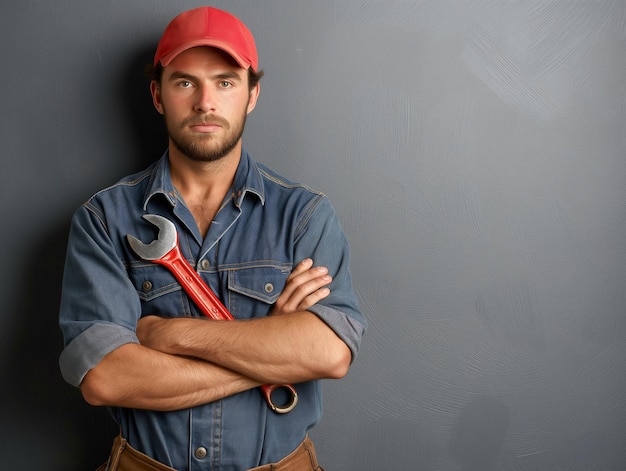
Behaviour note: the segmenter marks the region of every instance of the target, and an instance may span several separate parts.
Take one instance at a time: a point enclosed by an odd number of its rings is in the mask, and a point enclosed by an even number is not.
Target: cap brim
[[[164,67],[168,66],[176,56],[189,49],[196,47],[208,46],[209,47],[214,47],[225,52],[234,59],[237,64],[244,69],[248,69],[252,65],[250,61],[246,60],[238,54],[228,45],[221,41],[208,39],[200,39],[185,43],[164,56],[157,61]]]

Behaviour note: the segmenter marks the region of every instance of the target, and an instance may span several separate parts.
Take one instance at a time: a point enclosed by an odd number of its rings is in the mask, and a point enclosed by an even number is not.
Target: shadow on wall
[[[104,408],[95,408],[87,405],[77,389],[65,383],[61,376],[58,365],[58,356],[62,348],[62,337],[58,327],[58,309],[69,218],[50,231],[40,233],[40,239],[25,261],[20,283],[21,291],[15,294],[15,304],[20,310],[13,340],[12,358],[20,360],[12,362],[7,375],[8,381],[13,387],[4,392],[14,396],[8,399],[13,406],[2,422],[12,432],[4,437],[3,469],[32,469],[74,471],[93,469],[103,462],[117,429]]]
[[[58,358],[63,347],[62,336],[58,326],[58,312],[67,239],[71,214],[76,208],[68,206],[63,220],[55,227],[39,233],[24,261],[24,272],[15,274],[21,279],[13,304],[19,311],[12,315],[17,321],[10,351],[12,360],[5,377],[12,387],[5,389],[3,396],[6,404],[12,405],[3,419],[3,425],[8,432],[3,441],[3,469],[40,469],[50,471],[83,471],[96,468],[105,461],[118,428],[106,409],[89,406],[83,399],[79,390],[65,383],[59,371]],[[111,152],[121,151],[136,156],[128,168],[142,169],[161,155],[166,147],[167,140],[161,116],[154,110],[149,91],[149,82],[144,73],[145,65],[150,63],[153,51],[146,49],[137,53],[120,76],[118,95],[110,98],[119,101],[129,130],[131,149],[115,149],[121,143],[111,143]],[[100,189],[94,187],[92,193]]]
[[[121,100],[120,109],[125,110],[126,121],[132,141],[136,145],[128,153],[134,156],[133,165],[137,170],[141,170],[160,157],[166,149],[168,140],[162,116],[154,108],[149,88],[150,81],[148,68],[152,65],[154,50],[154,44],[150,44],[137,51],[127,68],[121,76],[119,82],[117,99]]]

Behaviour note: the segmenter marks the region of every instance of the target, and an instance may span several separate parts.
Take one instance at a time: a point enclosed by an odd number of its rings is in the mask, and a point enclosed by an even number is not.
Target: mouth
[[[217,117],[208,117],[204,119],[197,119],[191,120],[186,124],[192,132],[203,133],[214,133],[228,126],[227,125],[226,121]]]
[[[199,123],[190,125],[190,129],[194,132],[203,133],[213,133],[218,131],[223,128],[221,125],[214,123]]]

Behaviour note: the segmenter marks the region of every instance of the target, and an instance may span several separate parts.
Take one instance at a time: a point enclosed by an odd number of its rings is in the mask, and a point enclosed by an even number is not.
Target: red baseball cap
[[[172,20],[165,30],[158,44],[154,59],[155,66],[160,62],[163,67],[167,66],[177,55],[190,48],[201,46],[211,46],[222,50],[229,54],[242,68],[247,69],[251,67],[253,71],[257,71],[258,65],[258,57],[255,43],[252,33],[238,18],[227,12],[211,7],[201,7],[181,13]]]

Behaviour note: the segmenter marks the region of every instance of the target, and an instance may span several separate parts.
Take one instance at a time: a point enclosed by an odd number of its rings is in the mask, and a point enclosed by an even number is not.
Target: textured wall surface
[[[325,419],[313,432],[323,464],[330,470],[511,471],[620,471],[626,468],[626,4],[623,0],[410,0],[223,1],[213,3],[242,17],[256,34],[264,76],[260,102],[249,121],[244,141],[254,156],[282,173],[326,192],[334,202],[352,246],[352,267],[359,298],[371,325],[358,360],[346,380],[325,383]],[[61,342],[56,320],[67,227],[71,213],[91,193],[160,156],[165,144],[159,116],[153,111],[141,67],[149,61],[161,31],[172,16],[201,2],[156,0],[86,2],[27,0],[0,5],[0,103],[0,192],[3,228],[0,234],[4,255],[0,293],[0,354],[3,469],[80,471],[94,468],[104,459],[115,431],[104,410],[86,407],[77,391],[62,382],[56,365]]]

